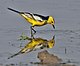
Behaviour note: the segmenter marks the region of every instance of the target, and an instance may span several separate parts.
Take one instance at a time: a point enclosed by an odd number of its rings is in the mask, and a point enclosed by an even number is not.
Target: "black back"
[[[48,20],[49,16],[43,16],[38,14],[34,14],[34,16],[38,16],[42,19],[44,20]]]

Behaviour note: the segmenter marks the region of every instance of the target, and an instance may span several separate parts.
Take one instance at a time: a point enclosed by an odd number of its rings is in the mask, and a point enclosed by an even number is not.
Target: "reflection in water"
[[[25,48],[23,48],[17,53],[9,57],[8,59],[13,58],[15,56],[20,55],[18,54],[28,53],[32,51],[38,50],[38,49],[51,48],[54,46],[55,42],[54,38],[55,40],[55,36],[51,37],[53,38],[49,40],[41,38],[33,38],[35,37],[31,38],[27,37],[28,36],[20,36],[23,37],[19,40],[24,40],[24,37],[25,37],[25,40],[29,40],[29,42],[23,47]]]

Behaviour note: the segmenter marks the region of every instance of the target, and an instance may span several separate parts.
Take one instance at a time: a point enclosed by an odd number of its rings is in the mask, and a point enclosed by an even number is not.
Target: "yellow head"
[[[49,16],[47,23],[52,25],[55,30],[55,25],[54,27],[55,22],[54,18],[51,16]]]
[[[52,39],[48,41],[48,46],[49,48],[53,48],[53,47],[55,43],[55,37],[54,35]]]

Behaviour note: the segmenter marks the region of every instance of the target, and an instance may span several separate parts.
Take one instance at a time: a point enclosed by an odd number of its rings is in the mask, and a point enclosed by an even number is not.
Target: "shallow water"
[[[30,37],[30,24],[25,22],[26,21],[17,14],[12,12],[11,12],[7,10],[7,7],[11,7],[17,9],[17,10],[26,11],[34,13],[37,13],[46,15],[50,15],[54,16],[56,23],[55,22],[56,29],[52,29],[52,27],[51,25],[47,25],[42,27],[36,27],[34,28],[38,31],[37,32],[34,36],[36,39],[36,37],[40,37],[49,40],[47,39],[51,39],[55,34],[55,46],[51,49],[47,49],[49,52],[54,54],[58,56],[63,59],[64,62],[71,61],[71,63],[76,64],[78,66],[80,65],[80,17],[79,19],[80,15],[80,0],[49,0],[51,1],[45,0],[34,0],[36,1],[31,0],[27,1],[28,0],[21,1],[23,0],[0,0],[0,64],[10,64],[8,63],[20,64],[18,63],[28,64],[28,66],[32,66],[28,63],[33,61],[35,62],[40,61],[37,58],[37,53],[41,51],[40,50],[38,51],[34,51],[30,53],[17,56],[9,60],[7,58],[13,54],[14,54],[20,50],[20,47],[18,47],[22,44],[23,47],[28,41],[18,41],[19,36],[23,33],[22,32],[26,35]],[[65,51],[66,49],[66,53]]]
[[[34,35],[35,39],[36,37],[40,37],[48,40],[51,39],[55,34],[55,46],[51,49],[46,49],[52,54],[54,54],[63,59],[63,62],[68,62],[69,60],[71,64],[72,63],[78,65],[80,64],[80,56],[79,58],[80,52],[80,43],[79,45],[80,41],[79,42],[80,38],[80,34],[79,31],[80,33],[79,29],[78,31],[64,30],[53,30],[55,31],[49,30],[44,30],[40,31],[36,31],[38,32]],[[20,51],[20,48],[19,47],[21,43],[23,47],[27,42],[28,44],[28,41],[18,41],[18,38],[21,34],[22,33],[18,31],[18,32],[15,30],[16,31],[12,30],[12,31],[8,33],[9,32],[2,33],[4,37],[3,38],[4,41],[2,45],[1,43],[0,50],[1,48],[0,57],[0,63],[7,64],[12,63],[16,64],[20,63],[25,64],[29,64],[29,62],[35,62],[39,61],[37,58],[37,53],[41,51],[44,51],[42,50],[33,51],[30,53],[26,54],[26,53],[22,55],[20,55],[10,59],[6,59],[13,54],[18,53],[16,52]],[[66,54],[65,51],[65,47],[66,49]],[[27,30],[26,33],[28,32]],[[27,35],[29,34],[24,34]]]

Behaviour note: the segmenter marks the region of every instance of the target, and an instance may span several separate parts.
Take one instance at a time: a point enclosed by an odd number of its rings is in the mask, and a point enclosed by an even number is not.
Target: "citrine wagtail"
[[[54,18],[51,16],[45,16],[37,14],[35,14],[27,12],[22,12],[15,10],[11,8],[8,8],[8,9],[17,13],[23,17],[24,18],[25,18],[27,22],[28,22],[33,26],[29,27],[31,28],[31,37],[33,34],[32,30],[33,30],[35,34],[36,32],[34,29],[35,26],[42,26],[47,24],[51,24],[55,30],[55,25],[54,27],[55,22]]]

